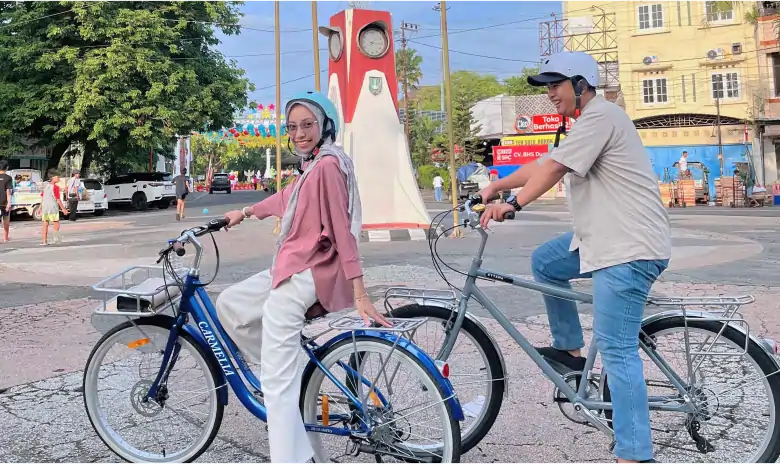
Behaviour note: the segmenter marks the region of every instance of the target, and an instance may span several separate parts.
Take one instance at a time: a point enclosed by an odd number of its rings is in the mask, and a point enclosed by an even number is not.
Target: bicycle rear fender
[[[407,352],[419,361],[424,368],[429,372],[442,389],[447,402],[451,409],[452,415],[454,419],[460,422],[465,420],[464,414],[455,392],[449,380],[440,373],[433,360],[421,349],[408,340],[394,333],[371,330],[354,330],[355,336],[363,336],[380,338],[394,344],[398,340],[397,346]],[[319,347],[317,351],[323,351],[328,349],[335,344],[343,340],[352,338],[353,332],[345,332],[338,335]]]
[[[709,319],[719,321],[718,317],[715,317],[712,312],[703,311],[687,310],[684,312],[681,310],[670,310],[650,315],[642,320],[642,327],[658,321],[679,317],[686,316],[690,318],[703,319]],[[753,342],[754,342],[771,358],[778,370],[780,370],[780,364],[774,352],[770,351],[766,344],[760,339],[751,334],[747,334],[745,328],[739,324],[729,324],[730,326],[749,338]]]
[[[495,347],[499,355],[499,359],[504,375],[503,381],[505,386],[504,391],[504,397],[507,398],[509,393],[508,386],[508,380],[507,369],[504,356],[500,346],[492,335],[478,317],[467,310],[465,318],[474,323],[487,337]],[[434,306],[446,309],[452,311],[458,311],[457,304],[454,306],[450,303],[438,300],[417,298],[413,300],[419,306]]]
[[[206,361],[213,367],[212,371],[218,376],[215,379],[216,390],[219,404],[227,406],[228,402],[228,383],[222,370],[214,357],[212,349],[206,341],[202,334],[194,327],[186,323],[180,330],[182,330],[189,334],[207,354]]]

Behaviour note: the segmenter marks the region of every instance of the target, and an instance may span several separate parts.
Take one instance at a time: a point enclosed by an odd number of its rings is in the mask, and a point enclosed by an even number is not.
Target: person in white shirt
[[[438,175],[436,175],[433,180],[433,184],[434,190],[435,201],[439,202],[443,201],[443,185],[444,181],[442,177]]]
[[[681,157],[678,162],[679,175],[680,179],[686,179],[690,178],[690,173],[687,167],[687,162],[688,152],[683,150]]]
[[[66,197],[68,201],[67,209],[70,213],[67,218],[71,221],[75,221],[77,216],[77,208],[82,187],[82,182],[80,178],[80,172],[77,170],[72,172],[72,177],[67,181],[66,190]]]

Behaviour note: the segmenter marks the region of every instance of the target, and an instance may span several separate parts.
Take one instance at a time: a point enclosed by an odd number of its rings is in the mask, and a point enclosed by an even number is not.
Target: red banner
[[[516,145],[512,146],[493,146],[493,165],[521,165],[533,161],[546,155],[549,149],[549,145]]]
[[[563,116],[556,114],[543,114],[541,115],[533,115],[532,117],[531,132],[536,133],[556,132],[561,125]],[[572,121],[570,118],[566,118],[566,127],[567,133],[571,128]]]

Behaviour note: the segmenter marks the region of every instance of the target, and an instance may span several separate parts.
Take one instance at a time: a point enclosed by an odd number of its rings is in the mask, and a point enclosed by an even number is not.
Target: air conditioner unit
[[[648,65],[650,65],[657,62],[658,61],[657,56],[653,55],[654,56],[647,56],[643,58],[643,64]]]
[[[722,48],[718,48],[716,49],[712,49],[707,52],[707,58],[711,60],[722,59],[723,59],[725,53],[723,49]]]
[[[742,53],[742,44],[740,43],[732,43],[732,54],[734,55],[738,55]]]

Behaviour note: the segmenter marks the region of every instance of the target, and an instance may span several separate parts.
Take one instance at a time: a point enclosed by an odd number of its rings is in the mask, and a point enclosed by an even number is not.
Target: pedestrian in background
[[[53,224],[54,234],[54,243],[60,243],[59,231],[60,227],[59,216],[60,209],[65,215],[69,215],[69,212],[62,202],[60,189],[58,183],[60,179],[58,173],[52,173],[49,183],[45,186],[41,195],[42,199],[41,203],[42,221],[42,246],[48,246],[48,229],[50,223]]]
[[[187,168],[182,168],[181,174],[172,179],[175,185],[175,192],[177,200],[177,207],[176,220],[179,221],[184,218],[185,199],[190,191],[189,179],[187,175]]]
[[[443,201],[443,185],[444,181],[442,177],[438,174],[434,177],[433,182],[435,201],[439,202]]]
[[[74,170],[72,176],[68,181],[66,185],[66,194],[68,202],[68,206],[67,208],[70,212],[67,218],[71,221],[76,221],[77,217],[77,209],[81,193],[83,188],[79,170]]]
[[[6,172],[8,165],[8,160],[0,160],[0,219],[2,222],[4,234],[4,243],[9,241],[10,225],[11,198],[13,186],[13,179]]]

